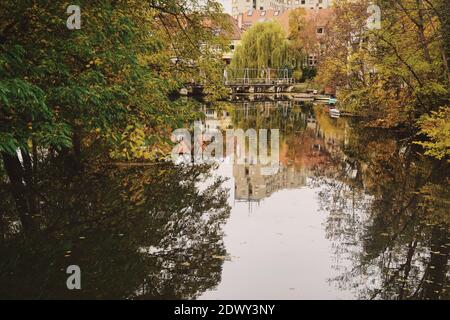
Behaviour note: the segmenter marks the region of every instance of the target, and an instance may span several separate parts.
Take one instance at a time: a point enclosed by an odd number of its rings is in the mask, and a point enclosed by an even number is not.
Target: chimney
[[[239,13],[238,18],[238,27],[241,31],[243,27],[243,13]]]

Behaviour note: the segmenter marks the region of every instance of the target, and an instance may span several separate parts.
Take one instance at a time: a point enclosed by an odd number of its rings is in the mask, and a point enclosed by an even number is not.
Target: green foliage
[[[244,33],[241,43],[237,48],[232,60],[230,67],[232,69],[255,68],[259,69],[268,68],[282,68],[290,66],[291,62],[290,48],[289,43],[283,30],[280,24],[271,20],[270,22],[257,23]]]
[[[420,133],[426,135],[429,141],[417,141],[416,143],[424,147],[426,151],[425,154],[439,159],[450,158],[450,107],[444,107],[439,110],[431,113],[431,115],[426,115],[421,118],[418,123],[420,127]]]
[[[185,122],[196,118],[195,104],[182,102],[169,98],[185,83],[192,80],[201,83],[200,77],[216,79],[210,86],[216,86],[222,72],[217,48],[225,45],[224,40],[216,34],[215,28],[205,28],[204,21],[213,21],[216,28],[223,28],[220,18],[221,8],[216,2],[191,0],[181,4],[176,1],[77,1],[81,8],[82,30],[68,30],[65,25],[67,17],[66,8],[70,3],[66,1],[15,1],[5,0],[0,5],[0,152],[14,153],[18,147],[29,149],[31,145],[56,150],[71,147],[75,135],[80,137],[85,148],[94,138],[114,149],[126,141],[117,142],[131,136],[126,134],[130,127],[145,128],[146,142],[155,144],[145,146],[159,148],[158,143],[162,142],[170,129],[182,126]]]
[[[24,69],[23,65],[25,56],[25,51],[23,47],[19,45],[15,45],[9,48],[2,44],[0,47],[0,152],[5,152],[10,154],[14,154],[18,148],[28,148],[28,141],[33,140],[44,146],[51,146],[55,148],[66,147],[70,146],[70,129],[65,123],[57,121],[53,112],[46,102],[45,94],[41,88],[31,82],[27,76],[23,76]]]

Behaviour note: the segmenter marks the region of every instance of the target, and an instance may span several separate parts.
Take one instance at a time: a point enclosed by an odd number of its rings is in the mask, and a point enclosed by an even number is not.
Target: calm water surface
[[[273,128],[280,129],[280,160],[278,166],[240,165],[221,162],[214,165],[178,166],[167,163],[130,165],[108,164],[94,157],[75,174],[63,160],[59,166],[41,164],[39,182],[29,199],[37,200],[34,230],[23,231],[6,179],[2,180],[0,198],[2,206],[0,235],[0,298],[42,298],[227,299],[449,299],[449,214],[448,167],[420,156],[411,144],[398,133],[368,130],[348,119],[330,119],[323,106],[290,101],[274,101],[257,98],[206,108],[205,126],[220,128]],[[66,290],[66,267],[72,264],[79,265],[82,271],[82,291]]]

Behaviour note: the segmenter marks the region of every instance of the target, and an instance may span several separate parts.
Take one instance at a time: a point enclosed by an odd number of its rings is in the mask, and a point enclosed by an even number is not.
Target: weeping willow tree
[[[230,67],[234,70],[248,68],[255,68],[259,69],[268,68],[284,68],[292,66],[291,49],[285,33],[279,22],[267,22],[257,23],[246,32],[243,36],[241,43],[237,48],[232,60]]]

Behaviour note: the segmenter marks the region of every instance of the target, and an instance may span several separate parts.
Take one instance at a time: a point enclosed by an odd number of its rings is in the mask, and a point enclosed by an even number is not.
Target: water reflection
[[[345,147],[345,159],[341,163],[341,170],[329,176],[317,178],[319,182],[326,186],[319,200],[329,213],[326,224],[328,238],[334,242],[337,256],[351,261],[351,266],[342,272],[334,281],[342,288],[351,288],[357,293],[357,297],[367,299],[449,299],[448,264],[450,242],[449,235],[449,210],[448,167],[446,163],[434,163],[416,153],[412,146],[384,132],[364,130],[364,133],[356,128],[351,140]],[[345,174],[350,168],[352,175]]]
[[[43,163],[40,168],[37,187],[32,196],[38,205],[38,212],[33,218],[34,228],[24,231],[6,179],[1,178],[0,251],[0,298],[124,298],[139,299],[198,298],[337,299],[352,298],[375,299],[449,299],[448,273],[450,208],[448,164],[433,162],[417,153],[415,147],[399,133],[370,130],[349,119],[331,119],[323,106],[292,100],[286,97],[254,96],[249,99],[241,96],[219,106],[205,109],[205,128],[280,129],[280,160],[278,166],[219,163],[215,165],[176,166],[166,163],[127,166],[105,165],[94,156],[81,171],[69,170],[61,158],[60,165]],[[75,263],[82,268],[82,291],[67,291],[65,267]]]
[[[216,285],[221,280],[221,268],[225,251],[222,240],[221,226],[229,214],[226,190],[221,187],[222,180],[211,180],[210,175],[211,168],[206,166],[179,167],[162,163],[154,166],[118,167],[98,167],[94,165],[75,175],[43,171],[42,183],[38,191],[41,216],[34,219],[39,225],[39,230],[28,234],[16,233],[14,227],[17,223],[12,206],[3,207],[2,234],[0,246],[0,298],[143,298],[147,299],[194,298],[207,289]],[[69,291],[66,287],[66,267],[72,264],[79,265],[82,271],[82,290]],[[200,190],[198,185],[206,180],[211,181]],[[56,170],[53,166],[47,170]]]
[[[229,253],[237,258],[224,264],[224,279],[217,289],[206,293],[203,298],[348,298],[375,299],[448,299],[449,215],[448,164],[433,162],[421,156],[410,142],[403,139],[400,133],[365,129],[355,121],[330,119],[323,106],[287,100],[273,102],[263,97],[247,100],[241,98],[224,113],[233,119],[233,126],[239,128],[281,128],[280,166],[238,165],[222,169],[222,174],[232,179],[234,189],[232,214],[225,228],[227,236],[225,242]],[[305,241],[319,252],[323,250],[319,257],[305,248]],[[247,288],[233,291],[238,283],[247,283]],[[310,233],[304,224],[323,232]],[[263,255],[255,255],[262,245],[266,251]],[[292,226],[309,236],[305,237],[295,230]],[[286,272],[286,265],[294,266],[290,271]],[[277,224],[283,226],[277,233]],[[250,270],[250,265],[260,271]],[[280,256],[283,251],[289,252]]]

